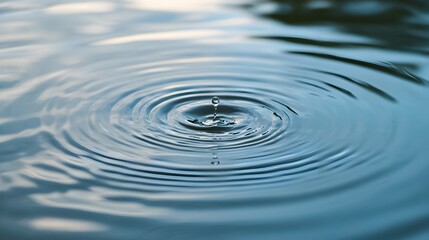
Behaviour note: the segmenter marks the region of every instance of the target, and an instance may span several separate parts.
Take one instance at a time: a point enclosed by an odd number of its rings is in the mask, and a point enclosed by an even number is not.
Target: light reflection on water
[[[428,113],[426,104],[429,100],[428,83],[428,4],[424,1],[233,1],[142,1],[22,1],[1,1],[0,9],[0,239],[9,239],[352,239],[429,239],[427,173]],[[214,124],[212,99],[215,95],[222,100],[215,111],[218,122]]]

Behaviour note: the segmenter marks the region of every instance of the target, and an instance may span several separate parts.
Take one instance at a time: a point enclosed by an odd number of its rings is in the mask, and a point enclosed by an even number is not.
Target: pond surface
[[[0,4],[0,239],[6,239],[269,239],[429,239],[429,2],[424,0],[348,1],[318,0],[298,1],[154,0],[105,1],[3,0]]]

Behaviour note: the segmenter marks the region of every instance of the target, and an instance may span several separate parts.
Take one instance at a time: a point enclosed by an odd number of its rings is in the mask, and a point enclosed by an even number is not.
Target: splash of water
[[[217,107],[218,107],[220,103],[220,99],[218,97],[214,96],[211,101],[212,101],[212,104],[214,108],[213,121],[214,122],[215,122],[217,114]]]
[[[213,121],[213,123],[216,123],[217,108],[220,103],[220,100],[217,96],[213,97],[211,101],[214,108]],[[220,161],[218,161],[218,156],[216,151],[215,151],[217,148],[217,144],[214,148],[214,152],[212,153],[213,161],[210,163],[213,165],[219,165],[220,163]],[[214,134],[213,135],[213,142],[217,141],[216,140],[216,138]]]

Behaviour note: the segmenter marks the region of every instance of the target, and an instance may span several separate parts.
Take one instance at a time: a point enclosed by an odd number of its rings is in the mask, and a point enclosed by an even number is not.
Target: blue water
[[[422,0],[349,1],[319,0],[264,1],[248,0],[167,1],[157,0],[97,1],[3,0],[0,4],[0,240],[38,239],[161,239],[423,239],[429,239],[429,147],[429,2]]]

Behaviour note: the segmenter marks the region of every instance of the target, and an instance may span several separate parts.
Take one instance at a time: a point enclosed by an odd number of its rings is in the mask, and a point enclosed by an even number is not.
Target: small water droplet
[[[217,108],[220,102],[220,99],[219,98],[215,96],[215,97],[212,98],[212,104],[214,107],[213,122],[215,122],[217,114]]]
[[[213,159],[216,160],[214,159],[218,159],[217,153],[213,153],[212,156],[213,154]]]
[[[219,98],[215,96],[215,97],[212,98],[212,105],[216,107],[219,105],[220,101],[220,99]]]
[[[219,165],[220,163],[220,161],[212,161],[211,164],[214,165]]]

